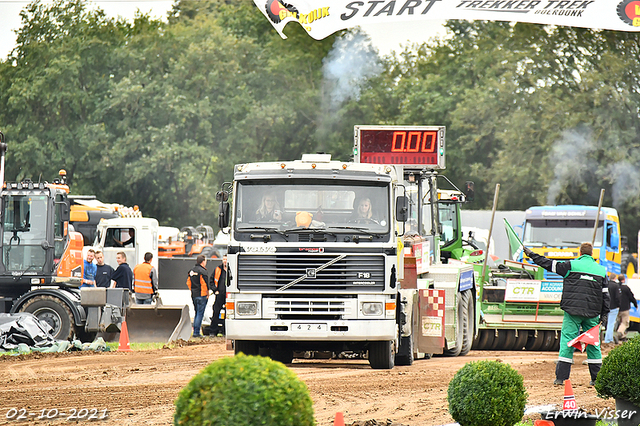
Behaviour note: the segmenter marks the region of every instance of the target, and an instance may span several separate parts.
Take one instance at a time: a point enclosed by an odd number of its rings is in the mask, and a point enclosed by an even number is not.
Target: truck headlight
[[[257,302],[236,302],[236,315],[243,316],[251,316],[256,315],[257,311]]]
[[[374,316],[381,316],[383,313],[383,304],[380,302],[363,302],[362,305],[362,311],[363,315]]]

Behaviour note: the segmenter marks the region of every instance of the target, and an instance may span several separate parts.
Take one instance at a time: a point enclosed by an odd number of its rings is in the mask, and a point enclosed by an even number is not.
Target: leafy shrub
[[[599,397],[604,398],[614,398],[625,399],[636,405],[640,405],[640,336],[636,336],[623,344],[611,350],[607,356],[603,359],[602,367],[596,379],[595,388]]]
[[[315,424],[312,402],[306,385],[290,370],[282,364],[267,358],[240,354],[235,356],[221,359],[210,364],[197,374],[180,392],[175,404],[174,425],[257,426],[311,426]]]
[[[448,393],[449,412],[454,419],[463,426],[512,426],[522,419],[527,396],[522,376],[508,365],[497,361],[478,361],[468,363],[458,371],[449,384]]]

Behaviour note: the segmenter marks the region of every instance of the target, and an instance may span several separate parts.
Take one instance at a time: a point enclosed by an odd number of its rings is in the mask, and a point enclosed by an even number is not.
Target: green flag
[[[522,242],[505,217],[504,222],[506,231],[509,242],[510,251],[512,260],[517,261],[522,253],[523,249],[523,244]]]

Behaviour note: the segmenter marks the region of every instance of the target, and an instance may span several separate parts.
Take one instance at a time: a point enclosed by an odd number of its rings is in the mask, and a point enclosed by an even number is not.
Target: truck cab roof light
[[[327,163],[331,161],[331,154],[303,154],[302,157],[301,161],[307,163]]]

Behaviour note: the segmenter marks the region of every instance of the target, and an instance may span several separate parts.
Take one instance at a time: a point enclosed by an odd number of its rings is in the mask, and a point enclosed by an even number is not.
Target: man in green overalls
[[[569,379],[573,357],[574,347],[568,347],[567,343],[578,336],[582,332],[587,331],[602,322],[605,326],[609,309],[609,298],[605,267],[598,264],[592,256],[593,248],[592,243],[582,243],[580,247],[580,256],[576,259],[565,261],[552,260],[537,254],[525,247],[524,252],[535,263],[550,272],[555,273],[563,277],[563,291],[560,305],[564,315],[561,333],[559,356],[556,371],[555,385],[562,385],[565,380]],[[587,345],[587,360],[591,377],[590,386],[594,385],[602,364],[601,350],[599,345]]]

